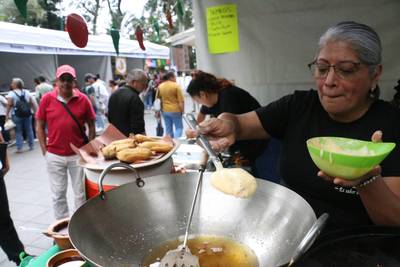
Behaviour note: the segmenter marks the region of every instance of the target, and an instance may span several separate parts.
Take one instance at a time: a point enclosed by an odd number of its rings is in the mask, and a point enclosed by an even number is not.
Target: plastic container
[[[25,255],[20,255],[21,260],[20,267],[44,267],[46,266],[49,259],[56,254],[62,250],[56,245],[46,251],[42,254],[36,257],[28,256],[24,253],[23,254]]]

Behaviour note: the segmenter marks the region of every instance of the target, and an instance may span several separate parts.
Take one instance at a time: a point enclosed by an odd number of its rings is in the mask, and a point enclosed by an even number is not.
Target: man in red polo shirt
[[[57,84],[53,91],[46,94],[42,98],[36,115],[37,123],[37,132],[42,152],[46,159],[47,163],[47,169],[49,177],[54,211],[56,219],[69,217],[68,205],[66,195],[68,184],[68,171],[71,178],[71,184],[74,192],[75,200],[75,208],[77,208],[85,202],[85,195],[83,174],[83,170],[77,163],[78,157],[70,147],[70,142],[79,148],[85,144],[85,124],[88,124],[89,134],[89,141],[95,137],[95,114],[92,105],[86,96],[77,89],[73,87],[73,83],[76,78],[75,69],[68,65],[61,65],[56,72]],[[48,137],[46,134],[46,125],[47,127]],[[67,109],[72,113],[70,114]]]

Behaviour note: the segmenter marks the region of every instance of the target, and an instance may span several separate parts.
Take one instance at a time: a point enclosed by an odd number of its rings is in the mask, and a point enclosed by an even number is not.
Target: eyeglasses
[[[316,60],[308,64],[308,68],[309,68],[313,76],[318,79],[325,78],[327,77],[330,71],[330,68],[333,68],[334,71],[336,75],[337,75],[341,78],[347,80],[353,78],[359,69],[359,67],[362,63],[361,62],[345,61],[338,62],[337,64],[331,65],[325,62],[320,62]]]
[[[74,79],[73,77],[68,75],[69,76],[62,76],[58,79],[62,82],[67,82],[72,83]]]
[[[147,86],[149,81],[147,79],[145,80],[139,80],[140,84],[141,82],[142,84]]]

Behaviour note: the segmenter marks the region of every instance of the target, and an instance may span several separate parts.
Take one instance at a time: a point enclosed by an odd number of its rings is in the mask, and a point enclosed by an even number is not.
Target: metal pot
[[[74,213],[69,223],[69,235],[74,246],[88,262],[98,266],[139,266],[146,255],[153,249],[166,241],[176,239],[184,233],[187,213],[195,188],[197,173],[192,173],[162,175],[145,178],[145,186],[138,177],[136,182],[125,184],[91,199]],[[309,234],[307,243],[302,239],[309,231],[316,221],[314,212],[307,202],[296,193],[282,186],[263,180],[258,179],[258,190],[251,199],[241,199],[226,195],[213,188],[210,184],[210,173],[205,173],[201,190],[191,226],[191,233],[223,236],[245,244],[253,250],[258,258],[260,267],[275,266],[286,264],[291,260],[293,256],[303,252],[296,251],[302,240],[302,250],[307,249],[315,239],[315,233]]]
[[[305,267],[309,266],[318,267],[351,266],[375,267],[379,266],[392,267],[396,267],[400,266],[400,227],[390,226],[365,226],[361,227],[356,227],[330,232],[321,237],[311,248],[295,265],[297,267]]]

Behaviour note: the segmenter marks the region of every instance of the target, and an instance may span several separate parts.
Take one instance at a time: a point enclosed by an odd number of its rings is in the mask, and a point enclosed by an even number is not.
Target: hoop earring
[[[373,86],[369,92],[369,97],[371,98],[375,98],[375,94],[376,86],[374,86],[374,88]]]

